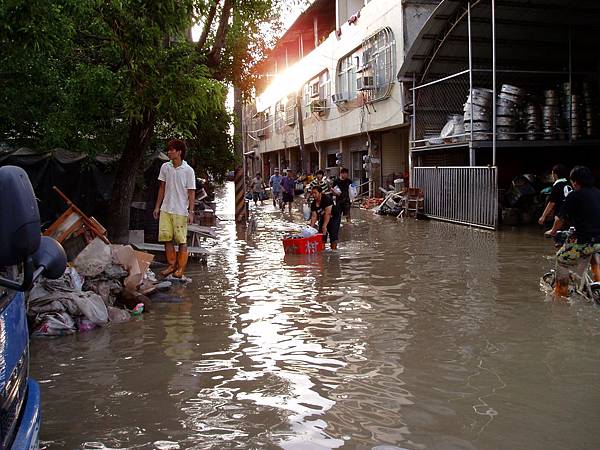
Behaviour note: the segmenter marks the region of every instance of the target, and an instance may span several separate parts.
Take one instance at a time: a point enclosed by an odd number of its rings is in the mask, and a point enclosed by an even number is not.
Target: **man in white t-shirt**
[[[167,155],[171,161],[162,164],[159,175],[160,185],[157,199],[153,215],[155,219],[159,218],[159,232],[158,241],[164,243],[168,267],[160,274],[165,277],[171,274],[177,278],[182,278],[188,261],[187,240],[187,224],[193,223],[196,184],[194,170],[184,160],[187,148],[185,143],[178,139],[172,139],[167,145]],[[178,252],[175,251],[174,243],[178,245]]]

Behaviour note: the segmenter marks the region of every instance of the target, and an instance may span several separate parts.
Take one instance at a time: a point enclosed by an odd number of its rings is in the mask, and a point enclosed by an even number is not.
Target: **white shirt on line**
[[[165,182],[165,195],[160,210],[172,214],[188,216],[189,203],[188,190],[195,190],[196,186],[195,173],[193,168],[183,161],[179,167],[174,167],[173,163],[170,161],[162,164],[158,178],[161,181]]]

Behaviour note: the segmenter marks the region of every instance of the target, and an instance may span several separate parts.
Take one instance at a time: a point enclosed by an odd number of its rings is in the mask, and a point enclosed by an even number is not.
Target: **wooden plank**
[[[202,226],[194,224],[189,224],[188,227],[188,232],[199,234],[202,237],[209,237],[215,239],[217,239],[217,235],[215,231],[211,228],[206,226]]]
[[[143,251],[151,252],[164,253],[164,244],[140,243],[131,243],[132,247],[138,250]],[[188,253],[204,257],[208,256],[209,252],[204,248],[192,246],[188,246]]]

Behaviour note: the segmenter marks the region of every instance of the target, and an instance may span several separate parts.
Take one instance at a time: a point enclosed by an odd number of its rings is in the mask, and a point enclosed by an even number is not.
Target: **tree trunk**
[[[113,188],[108,220],[109,237],[113,243],[128,243],[129,235],[130,207],[134,192],[137,173],[154,132],[155,120],[153,111],[146,110],[141,120],[132,122],[130,128],[127,143],[120,160]]]

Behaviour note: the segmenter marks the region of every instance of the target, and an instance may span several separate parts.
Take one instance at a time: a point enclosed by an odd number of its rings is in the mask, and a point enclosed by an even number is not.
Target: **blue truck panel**
[[[4,307],[0,314],[0,449],[5,450],[11,449],[16,450],[37,448],[38,433],[40,424],[40,396],[39,385],[28,378],[29,361],[28,356],[28,329],[26,317],[24,294],[20,292],[9,292],[4,294],[3,303]]]

